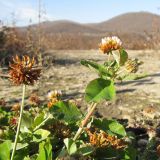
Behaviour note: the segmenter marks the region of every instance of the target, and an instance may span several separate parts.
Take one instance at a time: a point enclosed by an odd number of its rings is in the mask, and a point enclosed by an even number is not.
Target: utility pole
[[[38,55],[39,65],[42,66],[42,59],[41,46],[41,6],[42,0],[38,0]]]

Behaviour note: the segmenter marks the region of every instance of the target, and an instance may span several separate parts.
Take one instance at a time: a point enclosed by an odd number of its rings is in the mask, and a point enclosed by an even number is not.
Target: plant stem
[[[49,114],[48,117],[39,124],[33,131],[34,132],[40,128],[42,126],[48,121],[48,119],[52,118],[51,114],[50,116]]]
[[[88,121],[92,115],[97,105],[97,103],[92,103],[90,109],[87,114],[85,118],[84,117],[84,121],[83,119],[81,125],[79,128],[76,134],[73,139],[74,141],[78,139],[78,138],[82,132],[84,127],[86,126]]]
[[[108,62],[112,59],[111,58],[112,53],[111,51],[108,55],[108,60],[107,58]]]
[[[124,72],[125,71],[127,70],[124,69],[120,70],[120,71],[115,74],[118,75]]]
[[[11,160],[13,160],[15,153],[18,140],[18,136],[19,136],[20,129],[22,118],[24,105],[24,101],[25,95],[26,85],[23,85],[22,99],[22,101],[20,111],[20,115],[18,124],[17,129],[15,140],[12,153],[11,158]]]

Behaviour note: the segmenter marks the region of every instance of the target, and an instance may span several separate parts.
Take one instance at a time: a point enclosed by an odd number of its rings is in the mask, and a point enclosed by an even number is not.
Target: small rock
[[[148,140],[144,139],[140,139],[139,141],[138,139],[137,145],[140,147],[146,147],[148,142]]]

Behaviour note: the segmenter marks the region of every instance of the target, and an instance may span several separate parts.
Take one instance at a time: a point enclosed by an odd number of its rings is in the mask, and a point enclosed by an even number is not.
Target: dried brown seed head
[[[96,147],[107,147],[111,146],[116,149],[118,150],[119,149],[123,149],[127,146],[125,142],[123,141],[125,140],[119,139],[115,136],[111,135],[110,135],[103,131],[102,130],[98,131],[97,130],[95,131],[94,132],[89,129],[86,129],[87,133],[89,137],[90,144]]]
[[[5,106],[6,104],[6,102],[4,98],[1,98],[0,101],[0,106]]]
[[[14,64],[10,64],[10,69],[9,71],[10,79],[14,84],[18,85],[22,84],[29,85],[33,85],[35,81],[37,81],[39,79],[41,71],[41,69],[35,68],[33,67],[35,63],[35,59],[33,57],[31,60],[29,56],[23,56],[23,58],[21,59],[16,55],[13,59]]]
[[[21,104],[17,103],[13,105],[11,109],[13,111],[18,112],[20,109],[20,105]]]
[[[125,64],[125,69],[128,71],[126,72],[132,73],[136,73],[138,70],[139,66],[138,59],[128,59],[126,63]]]

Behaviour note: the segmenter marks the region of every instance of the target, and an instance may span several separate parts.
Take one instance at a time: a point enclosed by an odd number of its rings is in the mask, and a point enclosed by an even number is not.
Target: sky
[[[101,22],[109,19],[120,14],[126,13],[129,12],[135,12],[144,11],[151,12],[156,14],[160,14],[160,0],[41,0],[41,10],[42,16],[41,20],[43,21],[50,20],[48,21],[61,20],[69,20],[78,22],[83,23],[88,23]],[[24,26],[33,23],[37,23],[38,21],[38,2],[39,0],[4,0],[0,0],[0,20],[4,22],[4,24],[9,25],[10,25],[15,21],[16,21],[16,25],[20,26]]]

